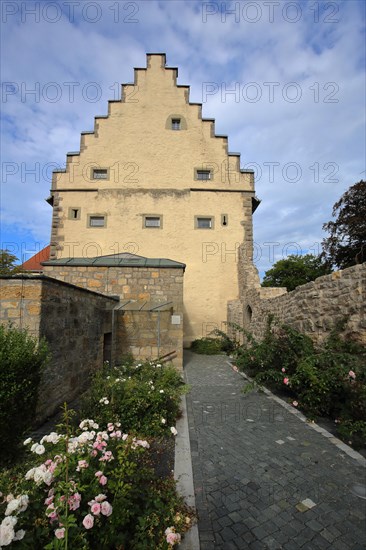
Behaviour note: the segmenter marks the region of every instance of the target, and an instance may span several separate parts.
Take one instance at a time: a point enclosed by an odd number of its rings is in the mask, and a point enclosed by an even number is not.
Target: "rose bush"
[[[99,423],[104,424],[111,421],[118,422],[123,420],[123,426],[126,431],[154,436],[160,436],[169,435],[169,427],[174,425],[179,413],[181,396],[187,389],[181,377],[173,366],[164,366],[157,361],[147,361],[143,363],[135,363],[126,361],[123,365],[111,368],[108,363],[95,374],[90,389],[86,394],[83,400],[81,410],[84,417],[93,416]]]
[[[155,477],[149,462],[150,442],[124,432],[120,424],[111,422],[103,429],[93,420],[87,419],[81,422],[77,430],[71,433],[69,425],[69,413],[66,411],[66,423],[64,429],[44,437],[38,443],[28,439],[25,442],[31,458],[31,466],[26,473],[15,475],[7,482],[2,478],[8,492],[0,497],[0,548],[11,545],[19,548],[72,549],[119,548],[124,549],[151,548],[164,549],[170,548],[180,540],[180,533],[189,526],[191,514],[175,491],[174,481],[170,478],[162,480]],[[168,538],[166,532],[170,528]]]
[[[0,549],[9,545],[23,549],[44,548],[48,550],[59,549],[85,550],[98,548],[128,550],[169,549],[180,541],[182,533],[190,527],[193,514],[176,492],[176,486],[172,474],[160,477],[155,470],[156,454],[156,438],[168,438],[171,442],[177,432],[174,426],[179,412],[180,396],[186,389],[179,374],[171,367],[162,367],[160,363],[150,362],[135,364],[131,362],[113,369],[106,365],[95,375],[90,389],[83,403],[83,411],[88,413],[82,421],[76,422],[73,413],[65,408],[63,424],[37,442],[28,437],[24,442],[27,452],[25,464],[0,473]]]

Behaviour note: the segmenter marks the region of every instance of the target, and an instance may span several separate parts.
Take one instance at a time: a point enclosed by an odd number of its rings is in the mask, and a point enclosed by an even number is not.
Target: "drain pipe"
[[[161,336],[160,335],[160,310],[158,310],[158,321],[157,325],[158,333],[158,338],[157,347],[158,349],[157,358],[159,358],[160,354]]]

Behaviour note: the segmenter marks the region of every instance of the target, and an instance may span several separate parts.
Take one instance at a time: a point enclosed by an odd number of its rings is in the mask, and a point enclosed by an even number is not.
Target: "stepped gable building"
[[[122,99],[108,102],[108,115],[95,117],[94,130],[81,133],[80,151],[67,154],[66,170],[54,171],[49,203],[53,206],[50,258],[44,266],[45,273],[79,285],[90,284],[90,278],[69,278],[73,259],[97,258],[129,253],[146,258],[169,258],[179,266],[185,265],[183,296],[184,343],[188,344],[194,339],[207,335],[215,327],[221,328],[227,317],[227,301],[238,299],[237,252],[240,245],[246,250],[245,262],[252,262],[252,214],[259,202],[255,199],[253,171],[240,169],[240,154],[229,152],[227,136],[215,134],[215,120],[202,118],[202,104],[189,102],[189,86],[177,84],[178,68],[167,67],[165,54],[147,54],[147,67],[135,69],[134,83],[122,85]],[[128,284],[120,284],[120,300],[129,299],[131,292]],[[106,292],[105,284],[93,278],[93,291]],[[155,284],[155,297],[164,294],[164,289]],[[149,283],[141,280],[141,294]]]

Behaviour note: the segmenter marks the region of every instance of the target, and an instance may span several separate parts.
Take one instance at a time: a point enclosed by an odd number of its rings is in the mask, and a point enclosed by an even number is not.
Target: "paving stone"
[[[237,538],[237,536],[235,532],[229,527],[225,527],[220,533],[224,541],[229,541]]]
[[[224,516],[218,520],[219,525],[223,528],[227,526],[232,525],[233,521],[231,520],[229,516]]]
[[[265,529],[261,526],[260,526],[253,529],[252,532],[257,539],[260,540],[261,540],[267,536],[268,534]]]
[[[231,527],[233,530],[238,536],[239,537],[243,537],[244,534],[249,533],[248,528],[246,527],[244,523],[236,523],[231,526]]]
[[[323,527],[320,523],[315,520],[312,520],[306,523],[307,528],[308,527],[314,531],[318,532],[322,531]]]

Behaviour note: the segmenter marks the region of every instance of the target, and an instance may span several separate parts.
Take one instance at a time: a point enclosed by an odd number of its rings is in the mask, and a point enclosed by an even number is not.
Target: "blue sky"
[[[216,133],[229,135],[229,150],[241,153],[241,166],[256,170],[256,193],[262,202],[254,217],[255,260],[261,274],[280,258],[292,253],[318,252],[323,238],[322,224],[330,219],[333,204],[349,186],[365,177],[365,4],[359,0],[336,1],[240,1],[228,2],[168,1],[32,1],[22,2],[3,0],[1,18],[2,30],[1,67],[2,71],[1,202],[1,248],[6,247],[21,259],[27,259],[50,241],[51,208],[44,200],[49,194],[52,168],[65,166],[66,152],[79,150],[80,132],[93,129],[94,116],[107,113],[107,99],[118,99],[120,83],[133,81],[133,67],[145,67],[147,52],[166,52],[168,66],[179,67],[178,83],[191,85],[190,101],[203,103],[203,116],[216,118]]]

